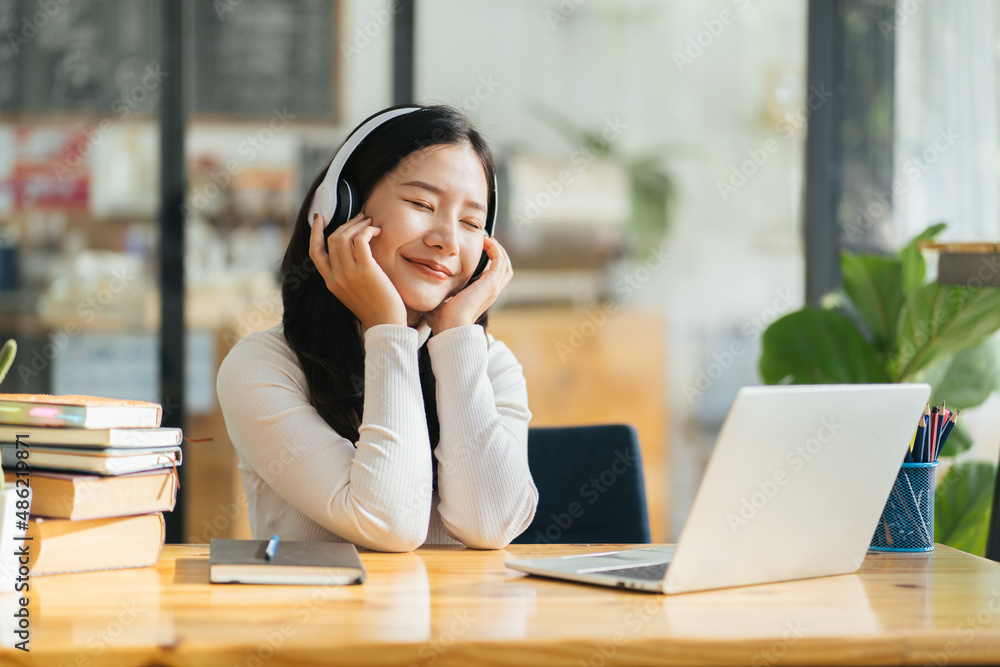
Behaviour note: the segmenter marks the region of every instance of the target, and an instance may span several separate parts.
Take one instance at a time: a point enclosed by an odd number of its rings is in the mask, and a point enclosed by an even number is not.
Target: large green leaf
[[[983,555],[988,534],[988,523],[997,468],[990,462],[973,461],[954,465],[938,485],[935,494],[935,540],[961,550],[977,555]]]
[[[1000,289],[944,286],[931,282],[912,292],[904,304],[898,327],[897,357],[891,361],[890,374],[895,381],[905,382],[955,353],[980,344],[1000,328]]]
[[[947,227],[945,223],[938,223],[927,228],[907,244],[899,253],[902,269],[902,289],[905,297],[924,284],[926,269],[923,256],[918,246],[921,241],[930,240],[934,238]]]
[[[872,341],[878,354],[886,356],[891,352],[896,340],[896,329],[904,300],[902,285],[902,264],[897,258],[872,255],[858,255],[842,251],[841,262],[844,290],[855,306],[872,334]]]
[[[768,384],[787,382],[798,384],[882,383],[890,381],[869,344],[850,320],[837,311],[808,307],[783,317],[770,325],[762,337],[762,354],[759,365],[762,378]]]
[[[979,345],[959,352],[937,367],[945,369],[938,379],[925,378],[933,387],[930,403],[940,405],[946,403],[952,409],[965,409],[981,405],[998,386],[999,373],[997,359],[997,346],[994,340],[990,339]]]

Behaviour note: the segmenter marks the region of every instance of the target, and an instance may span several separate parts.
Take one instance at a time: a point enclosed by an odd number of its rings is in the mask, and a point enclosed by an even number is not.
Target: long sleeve
[[[364,547],[384,551],[409,551],[423,544],[427,538],[432,501],[431,456],[417,364],[417,331],[402,326],[380,325],[365,332],[365,397],[363,421],[357,446],[335,432],[309,403],[306,380],[279,327],[248,336],[235,346],[221,366],[217,381],[218,395],[229,433],[240,459],[255,533],[280,527],[283,539],[343,539]]]
[[[436,393],[440,438],[436,449],[439,501],[438,510],[446,531],[468,547],[490,549],[503,548],[531,523],[539,496],[531,477],[527,459],[527,432],[531,414],[528,408],[526,386],[521,365],[505,345],[485,335],[480,325],[470,325],[449,330],[430,338],[428,345],[437,388]]]

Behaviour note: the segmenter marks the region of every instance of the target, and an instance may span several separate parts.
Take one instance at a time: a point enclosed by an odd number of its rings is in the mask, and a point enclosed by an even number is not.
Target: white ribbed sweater
[[[538,499],[527,463],[527,430],[530,417],[522,368],[508,348],[473,325],[452,329],[432,337],[427,344],[435,377],[440,436],[434,455],[437,459],[437,490],[432,493],[431,451],[418,371],[418,330],[398,325],[374,325],[365,334],[365,401],[359,441],[355,445],[332,429],[310,404],[304,375],[279,326],[248,335],[235,345],[221,365],[216,388],[229,434],[238,454],[254,538],[264,540],[277,533],[282,539],[302,541],[349,541],[366,548],[384,551],[409,551],[423,544],[463,544],[471,548],[503,549],[531,523]]]

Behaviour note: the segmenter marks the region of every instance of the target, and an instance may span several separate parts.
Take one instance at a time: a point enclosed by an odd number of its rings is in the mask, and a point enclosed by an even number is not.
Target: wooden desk
[[[0,665],[185,665],[269,667],[312,664],[373,665],[658,665],[691,664],[737,665],[814,664],[967,664],[1000,663],[1000,565],[941,546],[929,555],[869,554],[860,574],[675,596],[663,596],[544,580],[504,569],[505,558],[592,550],[597,547],[515,546],[499,552],[428,548],[407,554],[362,553],[369,580],[356,587],[300,587],[209,585],[206,546],[167,546],[157,568],[32,578],[30,655],[7,647],[0,651]],[[13,607],[0,609],[5,644]]]

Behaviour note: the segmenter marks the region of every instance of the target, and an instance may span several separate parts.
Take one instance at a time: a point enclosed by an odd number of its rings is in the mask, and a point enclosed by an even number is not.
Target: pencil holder
[[[870,550],[898,552],[923,552],[934,550],[934,511],[935,471],[939,462],[926,463],[903,463],[894,484],[870,544]]]

